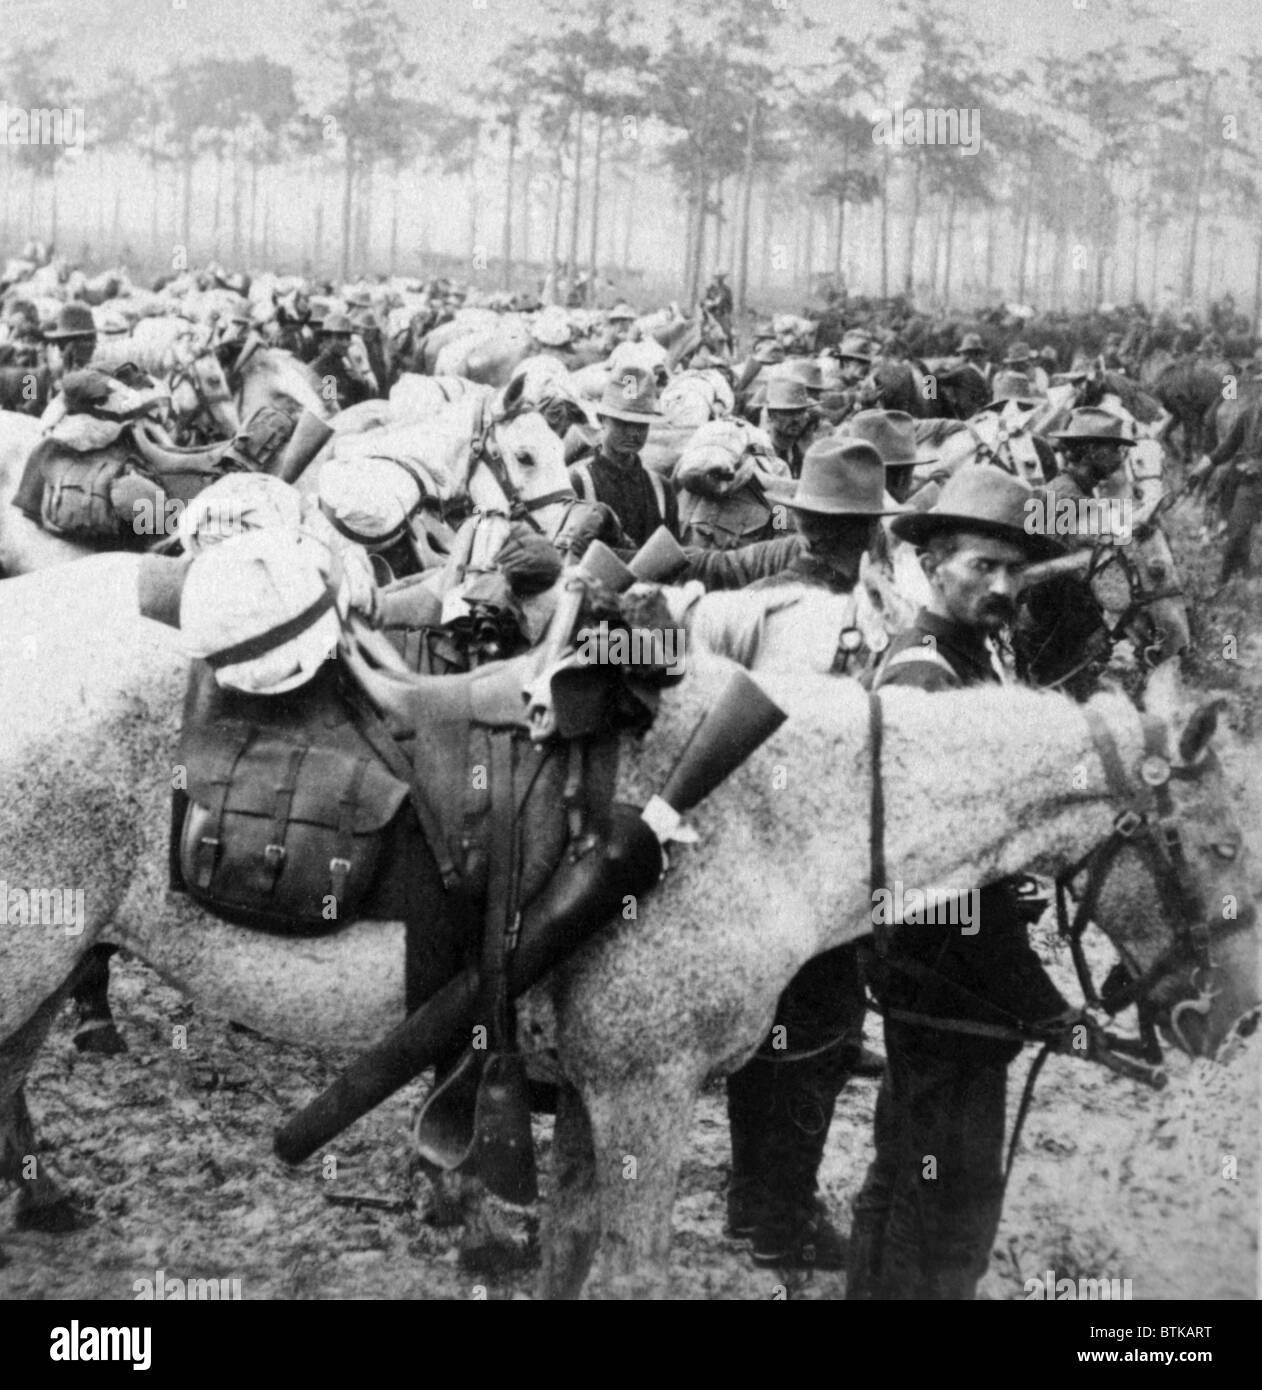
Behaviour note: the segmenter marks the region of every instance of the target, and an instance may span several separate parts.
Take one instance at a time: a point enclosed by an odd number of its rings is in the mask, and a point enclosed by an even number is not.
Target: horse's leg
[[[128,1051],[127,1046],[116,1026],[109,1004],[110,958],[118,951],[114,945],[99,944],[92,947],[83,959],[72,994],[80,1023],[74,1035],[74,1044],[79,1051],[103,1055],[114,1055]]]
[[[55,1232],[73,1230],[83,1224],[83,1216],[47,1173],[36,1151],[36,1139],[24,1096],[25,1077],[46,1038],[64,994],[58,990],[0,1047],[0,1177],[20,1184],[14,1220],[18,1228]]]
[[[597,1264],[588,1288],[589,1297],[624,1299],[665,1298],[668,1289],[671,1222],[677,1184],[701,1078],[682,1069],[611,1084],[596,1095],[590,1086],[584,1088],[592,1130],[596,1180],[599,1192],[601,1230]]]
[[[582,1098],[573,1087],[563,1086],[559,1094],[552,1150],[551,1195],[544,1214],[541,1236],[542,1260],[539,1282],[539,1297],[549,1299],[578,1299],[590,1269],[600,1235],[600,1219],[592,1129]]]

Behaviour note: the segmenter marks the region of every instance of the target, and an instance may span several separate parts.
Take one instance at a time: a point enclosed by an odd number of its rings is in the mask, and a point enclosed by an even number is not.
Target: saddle
[[[355,626],[338,655],[307,685],[281,696],[246,695],[219,688],[202,662],[191,672],[179,749],[187,787],[174,793],[171,884],[228,921],[291,934],[326,933],[365,917],[406,922],[404,973],[409,1014],[471,964],[478,967],[481,1045],[448,1058],[449,1084],[438,1087],[420,1148],[444,1167],[473,1162],[494,1191],[512,1201],[533,1201],[536,1191],[524,1070],[516,1049],[507,980],[523,912],[551,881],[568,848],[575,859],[595,846],[611,812],[619,754],[614,723],[592,720],[566,741],[539,747],[530,741],[525,721],[526,658],[447,677],[413,677],[380,635]],[[604,670],[581,673],[601,683],[611,679]]]
[[[136,505],[143,498],[155,519],[162,516],[169,499],[186,503],[216,479],[242,467],[229,453],[229,442],[196,449],[181,449],[171,443],[163,430],[151,421],[137,420],[121,427],[105,424],[98,447],[76,448],[70,439],[51,435],[41,440],[30,455],[12,504],[51,533],[88,544],[125,545],[162,530],[156,525],[138,527]]]

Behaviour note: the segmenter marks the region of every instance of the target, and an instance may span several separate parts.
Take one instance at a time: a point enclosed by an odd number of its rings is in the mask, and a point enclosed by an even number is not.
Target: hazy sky
[[[1,33],[20,39],[54,29],[61,34],[85,85],[90,87],[114,64],[153,74],[170,62],[212,52],[242,56],[261,52],[277,61],[302,66],[307,58],[306,38],[322,7],[319,0],[0,0]],[[995,42],[1013,67],[1044,51],[1068,57],[1131,36],[1114,0],[934,0],[938,13],[959,13],[962,22]],[[431,78],[431,91],[468,80],[480,58],[493,56],[511,32],[542,21],[542,8],[528,0],[405,0],[425,46],[413,54]],[[1162,24],[1190,31],[1203,55],[1226,59],[1250,46],[1262,47],[1262,3],[1258,0],[1150,0]],[[774,0],[778,8],[798,5],[824,25],[824,34],[811,40],[804,57],[816,57],[837,31],[861,35],[880,25],[889,8],[885,0]],[[676,12],[671,0],[638,0],[637,9],[655,29]]]

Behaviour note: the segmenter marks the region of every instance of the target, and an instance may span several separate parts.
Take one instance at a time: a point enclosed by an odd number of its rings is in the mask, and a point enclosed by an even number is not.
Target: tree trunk
[[[1139,292],[1140,261],[1142,245],[1143,185],[1137,183],[1136,194],[1133,210],[1134,216],[1134,230],[1131,263],[1130,301],[1132,305],[1139,301]]]
[[[578,109],[575,141],[574,164],[574,181],[568,256],[567,277],[572,281],[577,272],[578,266],[579,231],[581,207],[581,183],[585,112],[581,103]],[[580,89],[580,104],[582,101],[582,89]]]
[[[150,169],[152,181],[152,194],[150,216],[150,230],[151,254],[155,260],[160,262],[164,268],[169,268],[169,257],[162,257],[160,239],[160,199],[161,195],[160,168],[155,152],[150,159]],[[154,137],[156,143],[156,131]]]
[[[388,271],[389,276],[393,278],[397,274],[399,233],[399,195],[400,171],[397,165],[392,169],[391,184],[391,214]]]
[[[505,197],[501,252],[502,266],[502,286],[506,291],[511,288],[513,275],[512,256],[512,220],[513,214],[515,166],[518,131],[516,120],[509,122],[508,134]]]
[[[242,256],[242,182],[241,159],[238,132],[233,132],[233,186],[232,209],[232,252],[234,265],[240,265]]]
[[[532,239],[534,168],[534,157],[533,150],[527,150],[524,160],[521,201],[522,260],[527,280],[529,280],[532,255]]]
[[[222,148],[218,148],[216,152],[216,172],[213,211],[212,242],[212,255],[217,261],[220,256],[220,243],[222,220],[223,162]]]
[[[116,183],[115,188],[111,221],[110,241],[113,249],[112,257],[117,257],[121,249],[121,212],[123,188],[121,180]]]
[[[774,186],[770,171],[764,180],[762,206],[761,258],[760,263],[759,288],[765,294],[769,283],[772,249],[771,243],[774,226],[773,201]]]
[[[627,196],[627,209],[623,230],[622,265],[624,272],[630,268],[632,260],[632,237],[636,216],[636,197],[639,178],[639,148],[637,144],[632,157]]]
[[[993,202],[988,205],[986,219],[986,239],[984,263],[984,285],[982,289],[982,298],[989,299],[993,282],[993,276],[995,241],[996,210]]]
[[[550,242],[549,263],[545,271],[545,277],[556,269],[560,259],[560,254],[564,185],[563,140],[558,143],[555,162],[555,182],[553,198],[552,223]]]
[[[192,226],[193,180],[195,157],[191,149],[186,151],[183,166],[183,184],[181,234],[181,241],[191,264],[193,258],[191,246]]]
[[[749,269],[749,256],[752,195],[755,168],[754,157],[759,110],[755,103],[751,108],[747,121],[740,200],[739,223],[739,246],[734,268],[736,277],[735,312],[736,324],[743,326],[747,309]],[[735,324],[733,329],[734,337],[738,331]]]
[[[1026,280],[1026,263],[1028,250],[1033,198],[1034,166],[1032,156],[1029,165],[1029,176],[1026,184],[1022,212],[1018,255],[1016,289],[1016,301],[1025,304]]]
[[[921,160],[916,157],[912,183],[912,198],[908,224],[904,281],[904,292],[909,300],[914,299],[914,289],[916,238],[920,212]]]
[[[250,155],[250,174],[247,249],[247,259],[250,266],[257,263],[256,241],[258,218],[258,181],[259,161],[257,151],[252,149]]]
[[[951,285],[953,265],[953,255],[957,216],[958,191],[953,187],[949,200],[945,236],[945,248],[943,276],[943,300],[948,312],[952,303],[952,290]]]
[[[343,283],[349,282],[352,253],[352,221],[356,156],[353,138],[348,133],[346,140],[341,219],[341,253],[340,276]]]
[[[590,245],[589,266],[593,293],[598,270],[598,237],[600,205],[603,136],[605,121],[597,115],[596,136],[593,157],[590,228]]]
[[[886,144],[882,149],[882,173],[880,193],[880,295],[882,299],[888,298],[889,240],[889,181],[890,163],[889,148]]]
[[[1211,75],[1206,80],[1205,94],[1198,123],[1198,152],[1191,196],[1188,242],[1183,274],[1183,298],[1190,301],[1194,295],[1195,270],[1197,255],[1202,191],[1208,155],[1206,148],[1206,127],[1215,81]]]
[[[319,196],[315,207],[312,248],[312,266],[313,274],[317,276],[321,274],[323,263],[324,225],[325,221],[324,187],[324,181],[322,177],[319,183]]]
[[[697,202],[696,229],[686,293],[686,300],[690,310],[694,309],[700,297],[701,288],[700,284],[706,241],[705,231],[706,227],[709,185],[703,172],[697,170]]]

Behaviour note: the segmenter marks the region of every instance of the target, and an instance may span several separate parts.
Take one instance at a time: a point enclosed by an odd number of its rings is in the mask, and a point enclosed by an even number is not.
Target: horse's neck
[[[886,855],[889,876],[907,884],[970,887],[1023,872],[1055,873],[1073,863],[1106,837],[1120,808],[1111,803],[1101,758],[1094,748],[1081,707],[1062,697],[994,689],[895,704],[887,700],[887,729],[883,766],[887,812]],[[1119,698],[1094,701],[1113,735],[1124,766],[1133,766],[1141,750],[1140,726],[1133,709]]]

